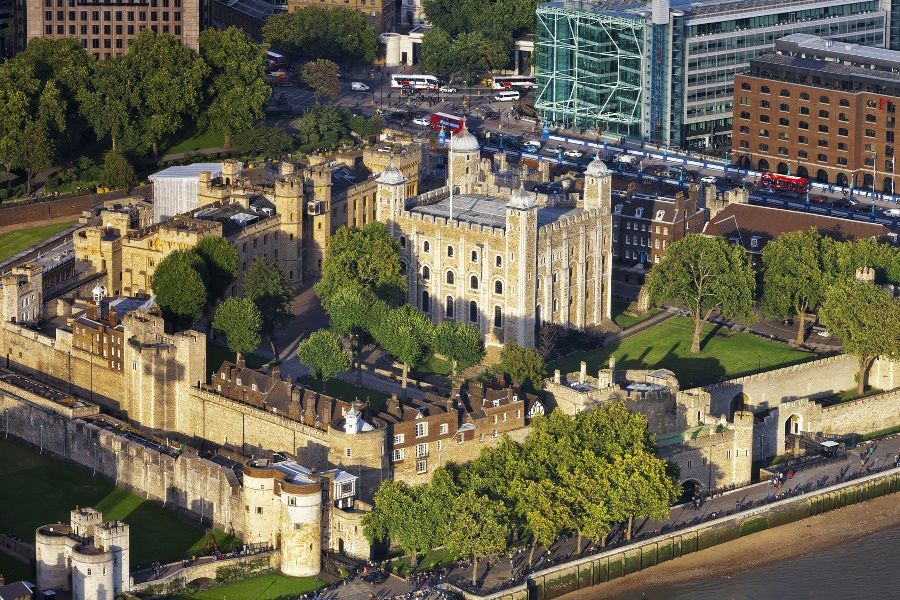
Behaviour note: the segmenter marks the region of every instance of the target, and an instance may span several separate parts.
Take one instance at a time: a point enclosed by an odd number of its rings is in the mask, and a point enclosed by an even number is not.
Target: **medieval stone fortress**
[[[412,397],[391,396],[382,406],[328,395],[283,374],[276,363],[254,370],[240,356],[207,374],[208,332],[168,327],[151,294],[155,269],[171,252],[194,248],[204,237],[224,237],[237,251],[240,268],[226,296],[241,296],[248,267],[259,257],[276,263],[298,289],[320,279],[331,239],[340,228],[381,223],[396,245],[407,286],[406,301],[436,325],[448,320],[475,326],[493,361],[506,345],[537,346],[539,326],[549,324],[577,333],[609,326],[612,313],[614,219],[621,217],[611,171],[596,158],[579,179],[551,179],[547,165],[509,164],[502,153],[483,159],[477,139],[464,128],[450,141],[444,182],[422,189],[438,158],[427,144],[407,141],[388,148],[250,168],[233,160],[167,169],[153,176],[154,198],[130,197],[104,203],[84,214],[79,228],[58,248],[5,265],[0,290],[0,432],[78,465],[191,518],[236,535],[247,544],[274,548],[278,568],[288,576],[310,576],[321,572],[323,551],[368,561],[374,554],[363,523],[383,482],[427,483],[438,467],[467,464],[503,439],[526,440],[535,419],[553,412],[579,416],[618,402],[645,418],[659,456],[677,467],[678,481],[709,490],[749,485],[755,462],[788,452],[795,433],[810,432],[833,436],[866,433],[899,425],[900,363],[887,357],[873,358],[868,381],[885,392],[829,407],[815,400],[854,386],[857,358],[845,354],[684,390],[672,370],[621,368],[613,360],[595,371],[553,372],[543,383],[543,392],[474,379]],[[76,600],[111,600],[132,588],[128,569],[129,527],[90,508],[74,508],[69,523],[45,524],[36,531],[37,587],[70,592]]]

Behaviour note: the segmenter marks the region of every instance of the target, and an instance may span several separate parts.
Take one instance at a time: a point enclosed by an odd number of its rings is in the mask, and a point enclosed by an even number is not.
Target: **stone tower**
[[[274,203],[280,219],[280,244],[279,257],[284,269],[295,284],[302,283],[304,259],[303,252],[303,215],[306,208],[304,201],[304,181],[302,176],[298,174],[288,174],[277,180],[274,186]]]
[[[281,541],[281,570],[285,575],[297,577],[313,576],[318,574],[321,568],[322,510],[322,484],[316,478],[308,483],[296,483],[283,481],[280,485],[281,521],[280,537]]]
[[[506,323],[506,339],[498,340],[502,344],[515,342],[523,346],[535,346],[537,322],[535,318],[536,288],[533,281],[534,267],[537,263],[537,207],[534,195],[520,186],[507,203],[506,228],[507,257],[513,254],[517,257],[514,268],[509,271],[509,288],[508,297],[516,299],[515,305],[507,304],[508,314],[504,316]],[[490,323],[489,318],[483,322]]]
[[[599,209],[602,215],[611,215],[611,200],[612,174],[604,163],[596,156],[593,161],[589,164],[585,172],[585,179],[583,200],[584,210]]]
[[[8,322],[14,322],[26,324],[34,323],[43,318],[43,299],[42,266],[36,263],[29,263],[14,268],[0,279],[0,320]]]
[[[130,590],[130,570],[129,563],[130,557],[129,526],[121,522],[106,522],[94,528],[94,540],[95,546],[112,555],[112,579],[114,596],[119,596],[122,592]]]
[[[448,185],[453,185],[455,193],[473,193],[477,182],[480,170],[480,146],[476,137],[470,133],[464,123],[460,133],[453,135],[449,141],[448,162]]]
[[[306,195],[308,199],[307,216],[311,230],[307,230],[310,234],[310,239],[308,260],[305,266],[306,275],[317,277],[321,275],[321,268],[326,246],[331,234],[331,204],[332,188],[331,169],[320,165],[310,169],[310,177],[306,182]]]
[[[400,169],[396,167],[392,158],[389,165],[376,179],[377,189],[376,220],[386,225],[393,237],[395,232],[395,216],[405,208],[406,186],[407,179]]]

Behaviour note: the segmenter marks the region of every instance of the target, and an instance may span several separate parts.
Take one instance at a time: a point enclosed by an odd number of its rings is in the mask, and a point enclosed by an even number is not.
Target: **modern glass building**
[[[605,134],[643,140],[658,144],[695,149],[728,148],[732,125],[732,95],[734,74],[748,69],[750,60],[773,50],[776,39],[794,33],[806,33],[834,40],[884,47],[891,24],[891,4],[900,4],[898,0],[654,0],[564,0],[538,5],[536,47],[538,88],[535,106],[544,120],[563,125],[601,130]],[[895,43],[900,44],[899,24]]]

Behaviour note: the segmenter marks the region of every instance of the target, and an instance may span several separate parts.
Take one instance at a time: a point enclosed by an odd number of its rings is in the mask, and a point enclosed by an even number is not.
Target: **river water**
[[[617,598],[624,600],[757,600],[769,599],[790,600],[873,600],[900,598],[900,528],[892,528],[861,539],[794,559],[727,576],[689,582],[623,594]]]

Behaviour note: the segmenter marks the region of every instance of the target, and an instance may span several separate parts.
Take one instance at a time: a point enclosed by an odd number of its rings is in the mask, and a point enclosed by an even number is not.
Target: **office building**
[[[776,42],[775,52],[753,60],[748,73],[736,75],[734,98],[736,110],[733,129],[733,161],[738,165],[813,178],[821,182],[872,189],[873,181],[878,192],[895,193],[895,136],[898,132],[896,112],[900,97],[900,51],[846,44],[808,35],[793,35]]]
[[[55,39],[70,37],[79,39],[86,51],[102,59],[125,54],[132,38],[144,29],[150,29],[160,34],[167,33],[174,35],[184,46],[198,51],[202,7],[201,0],[119,0],[114,4],[108,0],[102,3],[92,0],[25,0],[25,20],[26,40],[41,37]]]
[[[835,42],[885,46],[890,2],[847,0],[670,0],[644,2],[637,0],[563,0],[538,6],[536,46],[539,88],[536,94],[536,108],[543,119],[559,124],[600,130],[611,137],[623,136],[656,144],[704,150],[728,147],[731,135],[733,75],[748,69],[750,60],[772,51],[776,40],[796,32],[822,36]]]

